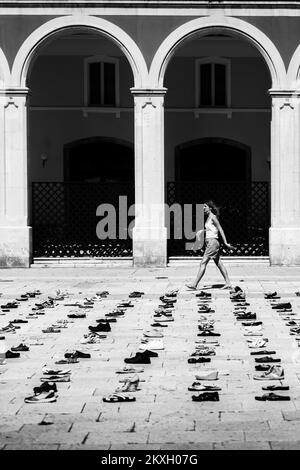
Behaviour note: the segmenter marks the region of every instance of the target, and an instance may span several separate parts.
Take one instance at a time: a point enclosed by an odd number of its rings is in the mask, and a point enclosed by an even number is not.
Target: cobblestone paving
[[[58,289],[69,291],[70,297],[53,309],[45,309],[46,315],[30,320],[14,333],[7,333],[5,342],[8,349],[22,342],[29,344],[39,337],[44,345],[33,345],[17,359],[7,359],[5,365],[0,366],[0,449],[143,449],[147,450],[158,449],[300,449],[300,350],[286,323],[269,305],[263,297],[263,292],[276,289],[284,301],[291,301],[294,313],[300,312],[300,298],[294,294],[300,287],[300,268],[270,268],[265,265],[248,265],[242,266],[229,266],[232,282],[246,290],[250,308],[264,324],[264,337],[269,338],[268,349],[276,349],[285,371],[285,381],[290,387],[291,402],[257,402],[254,397],[263,393],[261,387],[270,383],[253,380],[255,363],[243,334],[243,327],[235,319],[229,293],[216,288],[211,290],[216,331],[221,333],[217,353],[210,364],[188,364],[187,359],[193,351],[197,337],[197,301],[193,293],[187,291],[184,284],[194,277],[196,267],[175,267],[163,269],[96,268],[9,270],[0,270],[1,304],[12,300],[29,290],[40,289],[43,294],[38,298],[44,300]],[[159,296],[168,290],[179,288],[173,323],[163,329],[165,349],[146,366],[142,375],[141,390],[135,393],[136,403],[103,403],[102,397],[114,391],[119,384],[116,370],[124,366],[124,359],[137,351],[144,331],[151,328],[152,314],[159,303]],[[43,404],[27,404],[23,401],[39,383],[43,365],[52,366],[69,348],[91,353],[91,359],[80,359],[79,363],[67,365],[72,370],[71,383],[58,383],[58,402]],[[79,341],[94,321],[113,308],[133,290],[141,290],[146,294],[135,302],[135,307],[127,310],[125,316],[112,325],[112,332],[98,345],[82,345]],[[193,392],[187,391],[199,370],[213,367],[219,371],[220,401],[215,403],[196,403],[191,400]],[[62,304],[90,297],[100,290],[108,290],[111,294],[88,311],[86,319],[76,319],[58,334],[44,334],[41,329],[59,320],[64,320],[73,308]],[[37,300],[31,298],[17,309],[0,316],[0,325],[6,325],[9,319],[26,317]],[[210,266],[204,284],[222,284],[215,267]],[[54,424],[42,426],[38,423],[44,420]]]

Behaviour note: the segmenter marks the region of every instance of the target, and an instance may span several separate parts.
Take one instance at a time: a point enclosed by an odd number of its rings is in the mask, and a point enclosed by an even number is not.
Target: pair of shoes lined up
[[[283,385],[282,382],[285,377],[283,368],[281,364],[281,358],[275,357],[276,351],[268,350],[263,350],[268,341],[267,338],[263,338],[260,342],[258,341],[257,345],[260,351],[250,353],[260,357],[255,357],[255,370],[263,373],[254,375],[254,380],[263,381],[280,381],[280,385],[269,385],[261,388],[263,389],[261,390],[269,392],[259,396],[255,396],[256,401],[289,401],[291,397],[273,392],[289,390],[289,386]],[[285,308],[289,308],[288,306],[278,302],[272,303],[280,299],[276,291],[272,292],[265,293],[264,298],[270,301],[271,306],[282,310],[282,306]]]
[[[257,366],[265,369],[262,379],[269,380],[284,380],[284,370],[281,364],[276,364],[272,365],[272,363],[281,363],[281,360],[270,355],[270,351],[268,355],[256,360],[256,362],[260,362],[262,366]],[[281,298],[276,291],[272,292],[269,292],[264,295],[264,299],[269,300],[270,305],[272,309],[277,311],[285,320],[290,321],[293,315],[292,308],[290,302],[278,302]],[[282,391],[289,390],[289,385],[283,385],[281,381],[281,385],[272,385],[268,387],[263,387],[263,390],[268,390],[270,393],[255,397],[256,400],[265,401],[290,401],[290,396],[274,393],[274,391]],[[275,351],[271,351],[271,352],[275,354]]]
[[[158,353],[153,350],[154,349],[160,350],[165,348],[162,341],[163,334],[155,328],[144,332],[139,349],[133,356],[125,358],[124,361],[127,365],[116,371],[116,374],[125,375],[125,378],[120,378],[119,381],[122,385],[116,388],[115,392],[103,397],[103,402],[108,403],[136,402],[136,397],[128,394],[137,392],[141,390],[139,385],[142,380],[139,374],[144,373],[144,368],[137,367],[136,364],[146,365],[151,363],[151,358],[158,357]],[[132,292],[130,298],[137,298],[141,297],[140,293]],[[163,295],[160,299],[164,306],[167,298]],[[168,302],[168,310],[170,309],[170,305]],[[171,315],[171,311],[167,313]]]
[[[70,382],[71,370],[69,369],[65,370],[61,369],[51,369],[44,367],[42,371],[44,375],[40,378],[41,384],[33,388],[34,395],[29,396],[24,399],[25,403],[37,404],[38,403],[52,403],[57,401],[58,394],[56,382]]]
[[[197,336],[201,338],[195,341],[195,350],[190,355],[188,359],[189,364],[211,363],[211,357],[216,356],[216,349],[219,345],[219,341],[210,337],[221,336],[220,333],[216,333],[214,330],[215,326],[215,321],[212,314],[216,312],[211,306],[212,299],[211,294],[203,291],[201,291],[194,296],[197,298],[197,311],[199,315]],[[210,383],[202,383],[218,380],[218,371],[210,368],[208,369],[204,368],[195,375],[195,381],[188,388],[189,391],[203,392],[196,395],[192,395],[192,401],[197,402],[218,402],[220,387]]]

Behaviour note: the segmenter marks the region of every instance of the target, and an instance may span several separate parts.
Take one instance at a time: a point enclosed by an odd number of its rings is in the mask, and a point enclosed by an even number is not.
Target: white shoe
[[[159,340],[148,341],[141,345],[140,345],[139,349],[142,350],[148,350],[146,349],[153,350],[162,350],[164,349],[164,345],[162,340],[158,339]]]
[[[150,330],[145,332],[144,331],[143,335],[148,338],[163,338],[164,336],[162,332],[160,331],[154,330]]]
[[[284,369],[279,365],[273,365],[268,371],[264,372],[260,375],[254,375],[254,380],[284,380]]]
[[[268,339],[266,338],[257,338],[259,339],[251,340],[246,340],[249,342],[248,347],[251,348],[264,348],[268,342]]]
[[[207,369],[209,370],[204,370],[202,371],[196,375],[195,376],[196,380],[218,380],[218,371],[213,369]]]

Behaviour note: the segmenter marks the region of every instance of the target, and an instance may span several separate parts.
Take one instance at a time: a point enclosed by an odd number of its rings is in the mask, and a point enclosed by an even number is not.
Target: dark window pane
[[[212,69],[212,68],[211,64],[204,64],[200,66],[200,105],[203,106],[212,106],[211,91]]]
[[[89,66],[89,103],[92,107],[93,106],[101,105],[101,63],[90,63]]]
[[[227,102],[226,97],[226,66],[222,64],[215,64],[215,106],[226,106]]]
[[[115,89],[115,79],[116,81],[115,72],[115,64],[111,63],[104,63],[104,105],[108,105],[113,106],[116,104]]]

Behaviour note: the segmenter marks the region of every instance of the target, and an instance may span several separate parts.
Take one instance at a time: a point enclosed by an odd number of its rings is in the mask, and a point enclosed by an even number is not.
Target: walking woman
[[[235,248],[227,242],[225,234],[218,220],[219,211],[212,200],[205,202],[203,208],[204,212],[207,217],[205,224],[205,235],[206,239],[205,244],[205,250],[195,282],[191,284],[185,285],[192,290],[196,290],[198,285],[205,273],[208,262],[213,259],[216,265],[220,271],[225,281],[225,285],[221,289],[227,289],[231,288],[231,285],[226,268],[220,259],[220,245],[218,239],[219,232],[226,247],[233,250]],[[197,234],[198,241],[203,231],[199,231]]]

